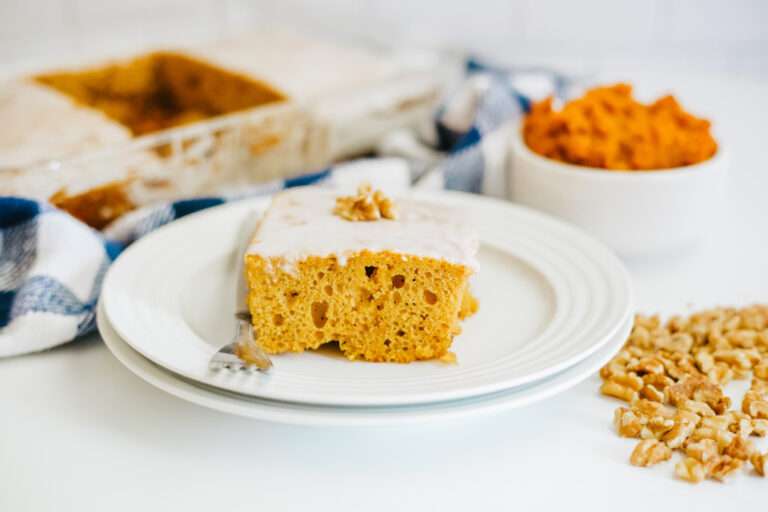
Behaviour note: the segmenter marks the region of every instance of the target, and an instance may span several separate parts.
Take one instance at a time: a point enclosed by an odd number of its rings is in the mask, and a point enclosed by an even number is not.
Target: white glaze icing
[[[131,136],[128,130],[96,110],[82,108],[69,98],[50,88],[38,85],[30,80],[13,80],[0,85],[0,121],[4,127],[0,134],[0,168],[21,168],[47,159],[71,156],[96,147],[118,144],[130,140]]]
[[[457,213],[446,208],[410,199],[395,199],[399,214],[397,220],[362,221],[354,222],[345,220],[332,213],[336,198],[342,195],[338,190],[302,187],[282,192],[274,197],[249,246],[248,253],[267,258],[279,258],[282,262],[282,270],[293,273],[296,263],[310,256],[327,257],[335,255],[341,265],[345,264],[348,257],[365,250],[373,252],[387,251],[406,256],[429,257],[467,266],[473,270],[478,268],[477,258],[478,240]]]

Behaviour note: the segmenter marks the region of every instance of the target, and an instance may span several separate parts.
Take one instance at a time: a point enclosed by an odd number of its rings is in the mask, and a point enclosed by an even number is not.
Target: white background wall
[[[350,39],[366,39],[385,44],[471,49],[496,60],[515,63],[554,65],[576,71],[627,70],[644,69],[711,72],[768,77],[768,2],[759,0],[577,0],[413,0],[270,0],[0,0],[0,68],[6,72],[35,69],[75,57],[131,52],[150,45],[199,42],[269,25],[289,24]]]

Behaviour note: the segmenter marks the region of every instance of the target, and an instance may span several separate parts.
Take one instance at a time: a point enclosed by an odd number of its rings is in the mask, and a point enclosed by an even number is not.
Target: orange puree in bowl
[[[639,103],[632,96],[632,87],[626,83],[590,89],[583,97],[569,101],[561,110],[554,110],[551,97],[534,104],[523,125],[523,137],[528,147],[538,154],[552,159],[577,165],[617,170],[646,170],[675,168],[699,163],[712,157],[717,152],[717,144],[710,132],[710,122],[687,113],[673,96],[665,96],[650,104]]]

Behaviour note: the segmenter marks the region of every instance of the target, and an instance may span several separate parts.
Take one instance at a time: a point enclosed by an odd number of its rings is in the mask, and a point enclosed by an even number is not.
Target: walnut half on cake
[[[460,332],[459,321],[477,310],[477,302],[468,291],[469,276],[476,270],[477,241],[451,212],[437,206],[410,200],[399,201],[396,205],[381,194],[362,188],[357,196],[339,198],[339,192],[316,188],[297,188],[278,194],[263,217],[245,256],[245,270],[250,289],[248,302],[256,335],[262,347],[269,353],[300,352],[336,341],[347,359],[383,362],[408,362],[442,357],[448,351],[454,336]]]

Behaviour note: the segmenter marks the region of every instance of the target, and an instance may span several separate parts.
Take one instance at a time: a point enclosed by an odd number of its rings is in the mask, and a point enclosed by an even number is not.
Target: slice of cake
[[[245,256],[245,270],[250,289],[248,302],[258,343],[269,353],[300,352],[336,341],[346,358],[373,361],[407,362],[443,357],[460,330],[459,321],[477,310],[477,302],[468,291],[469,276],[476,270],[477,240],[451,211],[419,201],[403,200],[395,204],[379,192],[362,186],[357,196],[341,197],[338,191],[315,188],[296,188],[277,195],[262,220]]]

